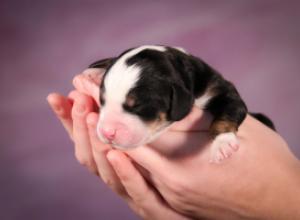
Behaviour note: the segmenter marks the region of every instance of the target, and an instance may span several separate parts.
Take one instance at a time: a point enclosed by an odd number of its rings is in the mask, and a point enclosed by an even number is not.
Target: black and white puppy
[[[233,84],[226,80],[216,71],[200,59],[187,53],[183,49],[164,46],[146,45],[125,51],[117,57],[101,60],[91,64],[89,68],[106,68],[100,88],[100,94],[101,112],[97,128],[97,132],[101,140],[118,148],[126,149],[136,147],[151,142],[156,138],[174,122],[182,119],[189,114],[194,105],[211,113],[213,118],[209,131],[213,139],[211,146],[211,162],[219,162],[237,150],[239,146],[236,134],[239,126],[247,116],[247,108]],[[272,122],[260,114],[255,116],[261,117],[272,127]]]

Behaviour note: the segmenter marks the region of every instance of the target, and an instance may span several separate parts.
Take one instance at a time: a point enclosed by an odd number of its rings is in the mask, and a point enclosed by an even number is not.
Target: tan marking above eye
[[[167,119],[166,113],[162,112],[160,112],[159,115],[159,120],[162,121],[166,121],[167,120],[166,117]]]
[[[136,102],[134,97],[129,95],[126,97],[126,101],[125,102],[127,106],[132,107],[135,105],[135,101]]]

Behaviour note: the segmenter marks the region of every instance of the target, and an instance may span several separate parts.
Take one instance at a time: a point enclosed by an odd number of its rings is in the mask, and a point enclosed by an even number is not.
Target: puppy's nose
[[[116,134],[116,130],[111,128],[109,129],[108,127],[107,129],[103,128],[101,131],[101,132],[106,139],[110,141],[114,140]]]

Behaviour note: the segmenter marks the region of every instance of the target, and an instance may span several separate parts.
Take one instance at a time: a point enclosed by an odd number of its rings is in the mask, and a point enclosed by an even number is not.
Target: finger
[[[68,96],[71,101],[72,99],[73,104],[74,102],[75,97],[77,97],[78,93],[78,91],[77,90],[73,90],[69,92]]]
[[[68,96],[70,99],[70,100],[74,102],[73,100],[78,96],[78,93],[82,93],[77,90],[74,90],[70,92]],[[92,108],[93,110],[91,111],[98,112],[99,112],[99,106],[93,98],[91,98],[92,106],[93,106]]]
[[[96,166],[93,157],[91,148],[91,144],[89,138],[88,130],[86,122],[86,118],[87,114],[93,110],[93,103],[91,97],[85,95],[78,92],[74,92],[74,104],[72,109],[73,129],[73,135],[75,146],[75,155],[79,163],[87,167],[91,172],[96,173]]]
[[[108,161],[107,160],[106,156],[107,152],[111,149],[110,145],[105,144],[100,141],[97,135],[96,131],[96,127],[98,119],[98,114],[96,113],[89,113],[87,119],[89,137],[91,144],[92,148],[92,152],[99,174],[104,182],[114,191],[127,200],[128,196],[115,172]]]
[[[208,113],[202,110],[197,107],[193,107],[192,111],[183,119],[180,121],[173,123],[170,129],[170,130],[177,131],[206,131],[209,129],[212,119],[211,115]]]
[[[160,173],[162,173],[162,166],[165,173],[167,171],[165,170],[170,170],[168,159],[168,157],[163,154],[164,153],[159,152],[151,146],[141,146],[139,147],[131,150],[127,150],[126,153],[138,164],[143,167],[151,173],[159,178],[160,178]]]
[[[107,155],[109,161],[113,167],[126,190],[128,194],[132,200],[131,206],[134,210],[138,212],[141,217],[145,219],[163,219],[161,218],[170,219],[182,219],[182,216],[174,212],[162,199],[157,192],[152,189],[148,184],[131,162],[130,160],[124,153],[117,150],[110,150]]]
[[[92,68],[93,69],[88,69],[83,72],[83,73],[78,75],[74,77],[73,82],[74,87],[79,91],[84,94],[92,96],[99,106],[99,86],[101,82],[103,74],[103,70],[102,69],[98,69]]]
[[[103,74],[104,76],[105,69],[99,68],[89,68],[85,70],[84,70],[82,74],[83,75],[87,76],[88,78],[94,82],[94,84],[99,85],[100,85],[100,84],[102,80]]]
[[[72,105],[72,101],[69,99],[57,93],[52,93],[48,95],[47,100],[49,104],[61,122],[65,129],[68,133],[71,139],[73,139],[73,124],[71,114]]]
[[[115,150],[110,150],[107,155],[107,159],[109,160],[121,181],[129,195],[136,203],[140,203],[144,202],[144,199],[150,195],[150,191],[148,186],[139,172],[135,169],[130,161],[127,156],[123,153],[119,151]]]

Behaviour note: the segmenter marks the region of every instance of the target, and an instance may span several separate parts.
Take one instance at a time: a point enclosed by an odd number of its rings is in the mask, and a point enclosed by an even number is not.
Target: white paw
[[[234,152],[238,150],[239,146],[239,144],[236,135],[232,132],[228,132],[230,133],[223,133],[218,135],[213,141],[211,147],[210,158],[210,162],[213,163],[219,163],[226,158],[229,158]]]

